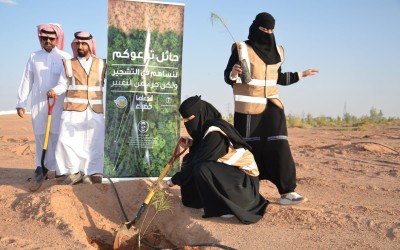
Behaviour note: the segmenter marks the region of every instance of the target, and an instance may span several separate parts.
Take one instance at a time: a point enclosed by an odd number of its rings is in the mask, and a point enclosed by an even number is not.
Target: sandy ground
[[[271,202],[262,220],[252,225],[243,225],[235,218],[226,219],[222,218],[203,219],[201,210],[185,208],[180,203],[179,191],[177,187],[167,190],[167,196],[171,202],[171,209],[158,213],[144,236],[160,247],[177,247],[196,248],[187,246],[202,243],[216,243],[236,249],[400,249],[400,189],[399,185],[400,157],[400,124],[388,124],[381,126],[374,126],[362,131],[347,131],[331,128],[289,129],[289,138],[297,168],[298,182],[297,191],[309,198],[308,202],[295,206],[281,206],[276,203],[279,196],[275,188],[270,182],[262,181],[260,193]],[[36,193],[28,192],[26,179],[32,175],[34,167],[34,138],[32,133],[30,117],[21,119],[15,115],[0,115],[0,249],[111,249],[119,225],[125,220],[119,207],[113,187],[110,183],[68,186],[61,185],[61,180],[53,178],[46,181]],[[151,182],[146,179],[115,183],[125,211],[131,221],[134,217],[148,192]],[[141,225],[145,215],[134,227],[144,229]],[[149,222],[152,210],[151,206],[145,223]],[[216,246],[205,249],[218,249]]]

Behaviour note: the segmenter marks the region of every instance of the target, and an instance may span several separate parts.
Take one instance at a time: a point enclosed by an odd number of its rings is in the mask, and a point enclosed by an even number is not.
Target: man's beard
[[[56,47],[51,44],[44,44],[42,47],[44,50],[50,53],[54,48],[54,47]]]
[[[86,57],[88,55],[88,51],[79,51],[78,49],[78,56],[81,57]]]

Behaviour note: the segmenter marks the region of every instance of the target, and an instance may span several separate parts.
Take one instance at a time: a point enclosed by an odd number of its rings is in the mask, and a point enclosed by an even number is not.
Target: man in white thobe
[[[33,191],[37,190],[47,175],[48,170],[54,170],[58,167],[55,158],[55,147],[58,139],[59,131],[60,118],[62,110],[63,96],[59,96],[58,100],[53,108],[50,132],[44,162],[45,167],[42,170],[41,158],[44,146],[45,134],[46,126],[48,117],[47,90],[55,86],[63,69],[62,59],[68,59],[72,57],[69,54],[63,51],[64,47],[64,34],[60,25],[55,23],[37,25],[38,32],[38,36],[42,49],[31,54],[25,68],[19,88],[16,107],[18,115],[23,118],[25,114],[29,95],[31,100],[30,104],[31,110],[33,130],[35,136],[36,150],[36,168],[34,176],[30,180],[30,190]]]
[[[74,55],[73,59],[63,61],[65,69],[59,78],[58,85],[48,91],[48,97],[52,97],[66,93],[64,101],[63,112],[61,117],[60,134],[59,140],[56,147],[56,157],[58,165],[57,174],[69,176],[64,180],[64,184],[72,185],[81,182],[90,184],[96,182],[101,182],[104,163],[104,136],[105,130],[103,104],[103,90],[106,66],[105,59],[96,58],[96,46],[91,34],[87,32],[75,32],[75,38],[71,45]]]

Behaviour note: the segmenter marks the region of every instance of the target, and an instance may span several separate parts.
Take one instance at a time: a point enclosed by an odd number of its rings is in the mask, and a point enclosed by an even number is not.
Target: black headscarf
[[[273,64],[280,63],[281,59],[277,49],[274,34],[269,34],[264,32],[259,29],[260,26],[269,29],[274,29],[275,24],[275,20],[271,14],[263,12],[258,14],[249,29],[248,43],[252,46],[257,55],[267,64]]]
[[[201,96],[196,95],[185,100],[181,105],[179,109],[180,114],[184,118],[188,118],[194,114],[195,118],[191,120],[184,123],[187,131],[194,141],[194,143],[200,142],[203,136],[204,130],[204,125],[206,121],[218,118],[222,118],[220,112],[212,105],[205,101],[201,100]]]
[[[197,146],[200,142],[205,133],[210,126],[216,126],[220,128],[229,138],[235,148],[244,147],[242,148],[252,149],[243,139],[237,130],[229,123],[222,119],[221,115],[217,109],[212,105],[205,101],[201,100],[201,96],[193,96],[184,101],[181,105],[179,109],[180,114],[184,118],[188,118],[193,115],[195,115],[195,118],[189,121],[185,122],[185,126],[189,134],[193,139],[193,146]]]

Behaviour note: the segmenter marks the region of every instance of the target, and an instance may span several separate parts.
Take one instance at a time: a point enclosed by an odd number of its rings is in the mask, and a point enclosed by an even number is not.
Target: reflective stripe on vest
[[[218,162],[221,162],[225,164],[238,167],[247,174],[251,176],[258,176],[259,174],[258,168],[253,155],[249,150],[242,148],[235,149],[228,136],[218,127],[214,126],[210,126],[206,132],[203,138],[207,136],[210,132],[218,132],[222,134],[228,138],[230,144],[228,149],[228,153],[222,157],[218,159]]]
[[[277,88],[278,70],[284,60],[283,49],[280,45],[276,47],[281,57],[281,62],[274,65],[266,65],[258,56],[250,46],[243,42],[241,42],[236,44],[241,47],[239,58],[246,60],[252,80],[246,84],[242,83],[239,76],[237,81],[233,86],[235,105],[235,112],[246,114],[257,114],[261,113],[265,110],[268,99],[279,99],[279,89]]]
[[[83,104],[87,104],[88,102],[88,100],[87,99],[75,98],[65,97],[65,102],[76,103]],[[90,104],[98,104],[96,105],[102,104],[102,100],[91,100]]]
[[[95,86],[79,85],[69,85],[68,88],[68,90],[80,90],[97,91],[102,91],[102,86]]]
[[[258,97],[254,97],[242,95],[235,95],[234,97],[235,101],[244,102],[252,103],[265,104],[267,102],[267,98]]]

